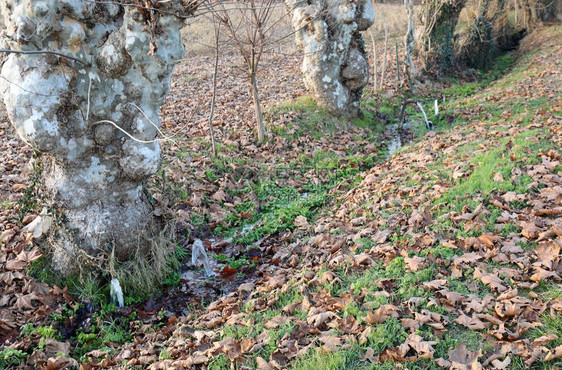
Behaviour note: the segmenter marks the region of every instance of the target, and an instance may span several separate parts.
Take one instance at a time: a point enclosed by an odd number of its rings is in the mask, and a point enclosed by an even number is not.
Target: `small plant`
[[[6,347],[0,351],[0,369],[8,368],[13,367],[23,367],[23,364],[27,358],[28,354],[20,350],[15,349],[8,347]]]
[[[376,329],[367,338],[370,345],[375,349],[375,353],[380,353],[388,348],[392,348],[401,344],[407,339],[408,335],[405,330],[403,325],[395,318],[391,317],[382,324],[376,326]]]
[[[233,257],[228,257],[222,253],[218,255],[214,255],[213,258],[220,262],[227,264],[229,268],[236,270],[246,266],[251,267],[255,266],[255,261],[250,262],[247,257],[243,256],[237,257],[231,256]]]

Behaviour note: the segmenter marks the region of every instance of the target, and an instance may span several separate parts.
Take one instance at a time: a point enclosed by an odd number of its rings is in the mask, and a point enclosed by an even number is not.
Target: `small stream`
[[[411,144],[412,140],[412,136],[410,133],[411,124],[407,122],[400,128],[398,123],[394,124],[387,125],[385,133],[388,136],[387,145],[388,154],[387,159],[393,155],[405,145]]]

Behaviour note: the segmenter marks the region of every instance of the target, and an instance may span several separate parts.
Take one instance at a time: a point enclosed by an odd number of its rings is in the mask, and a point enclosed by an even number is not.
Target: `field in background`
[[[375,21],[372,27],[364,33],[364,41],[370,40],[369,32],[373,32],[376,40],[383,40],[386,28],[390,37],[401,36],[405,35],[407,24],[407,13],[405,7],[401,4],[388,4],[374,3]],[[189,21],[182,31],[184,41],[186,57],[190,57],[203,54],[214,54],[214,28],[212,16],[208,14]],[[298,50],[295,45],[294,34],[291,25],[291,19],[287,14],[286,7],[282,4],[277,4],[271,21],[276,23],[270,32],[273,46],[270,56],[292,54],[298,54]],[[221,47],[223,52],[230,53],[237,53],[225,30],[223,26],[221,38]],[[231,15],[235,24],[240,18],[239,11],[233,9]]]

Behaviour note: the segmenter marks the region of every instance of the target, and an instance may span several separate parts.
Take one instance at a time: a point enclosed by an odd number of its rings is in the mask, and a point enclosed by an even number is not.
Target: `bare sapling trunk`
[[[210,132],[212,148],[213,157],[217,156],[216,138],[215,140],[213,121],[214,117],[214,113],[216,102],[217,85],[218,71],[219,59],[220,23],[214,21],[215,33],[215,63],[214,67],[213,78],[212,97],[211,106],[209,118]]]
[[[262,143],[265,139],[265,128],[259,95],[258,91],[256,73],[255,71],[250,71],[250,79],[251,93],[253,101],[254,107],[255,116],[257,124],[258,132],[258,141]]]
[[[378,71],[378,66],[377,53],[376,42],[372,29],[370,29],[369,32],[371,40],[373,47],[373,62],[374,66],[373,73],[373,92],[377,93]]]
[[[174,15],[187,10],[174,2],[161,5],[168,12],[150,11],[120,3],[59,0],[34,1],[31,6],[29,0],[0,0],[0,9],[5,25],[1,37],[6,47],[14,51],[40,53],[34,54],[8,53],[1,66],[0,92],[13,125],[22,139],[42,154],[42,185],[53,201],[54,211],[62,225],[51,235],[50,244],[53,268],[63,275],[74,274],[92,256],[114,254],[117,259],[124,260],[150,247],[149,239],[161,228],[144,189],[143,182],[159,169],[161,153],[157,137],[160,131],[159,108],[169,89],[174,60],[182,57],[183,49],[179,31],[184,22]]]
[[[388,27],[385,21],[385,41],[384,46],[383,61],[381,73],[381,80],[380,87],[384,89],[384,83],[386,70],[386,66],[388,51]]]
[[[374,12],[371,0],[350,1],[346,0],[312,0],[305,2],[298,0],[286,0],[286,5],[292,16],[292,26],[295,31],[297,43],[304,51],[304,58],[301,70],[303,74],[304,82],[308,90],[317,104],[336,116],[351,117],[356,117],[360,115],[360,102],[363,88],[367,85],[369,77],[369,67],[363,41],[359,32],[367,29],[374,23]]]
[[[263,0],[256,4],[256,0],[241,1],[240,0],[232,3],[222,3],[219,8],[213,11],[213,16],[226,26],[231,36],[231,42],[233,42],[240,53],[247,68],[248,73],[249,91],[253,101],[258,137],[258,142],[262,143],[265,139],[265,129],[257,81],[257,75],[262,55],[266,51],[266,47],[276,44],[272,39],[272,30],[279,20],[272,20],[273,11],[276,6],[276,0]]]

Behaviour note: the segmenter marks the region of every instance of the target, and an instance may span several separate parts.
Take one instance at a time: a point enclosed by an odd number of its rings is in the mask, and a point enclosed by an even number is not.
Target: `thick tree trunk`
[[[455,28],[458,22],[459,15],[465,4],[466,0],[423,0],[420,23],[421,25],[417,39],[418,51],[424,64],[424,71],[439,74],[447,74],[451,73],[455,63],[454,52],[454,38]]]
[[[6,27],[1,37],[12,50],[31,51],[51,50],[80,60],[46,54],[32,55],[10,53],[2,65],[0,87],[10,118],[20,137],[43,154],[43,185],[54,201],[63,222],[51,243],[53,267],[64,275],[76,272],[87,255],[112,254],[122,261],[149,247],[148,239],[159,230],[142,183],[160,167],[160,146],[156,139],[159,125],[159,108],[168,92],[174,60],[182,57],[183,50],[180,38],[181,18],[156,12],[151,14],[136,7],[108,3],[65,0],[34,1],[31,7],[28,0],[0,0],[1,11]]]
[[[323,1],[315,0],[304,2],[297,0],[286,0],[287,6],[292,15],[292,24],[296,34],[297,44],[304,50],[304,59],[302,67],[305,85],[318,105],[326,109],[334,115],[348,117],[357,117],[360,113],[360,101],[363,88],[368,84],[369,68],[363,41],[359,32],[367,29],[374,23],[374,12],[371,0],[348,1],[344,0],[327,0]]]

